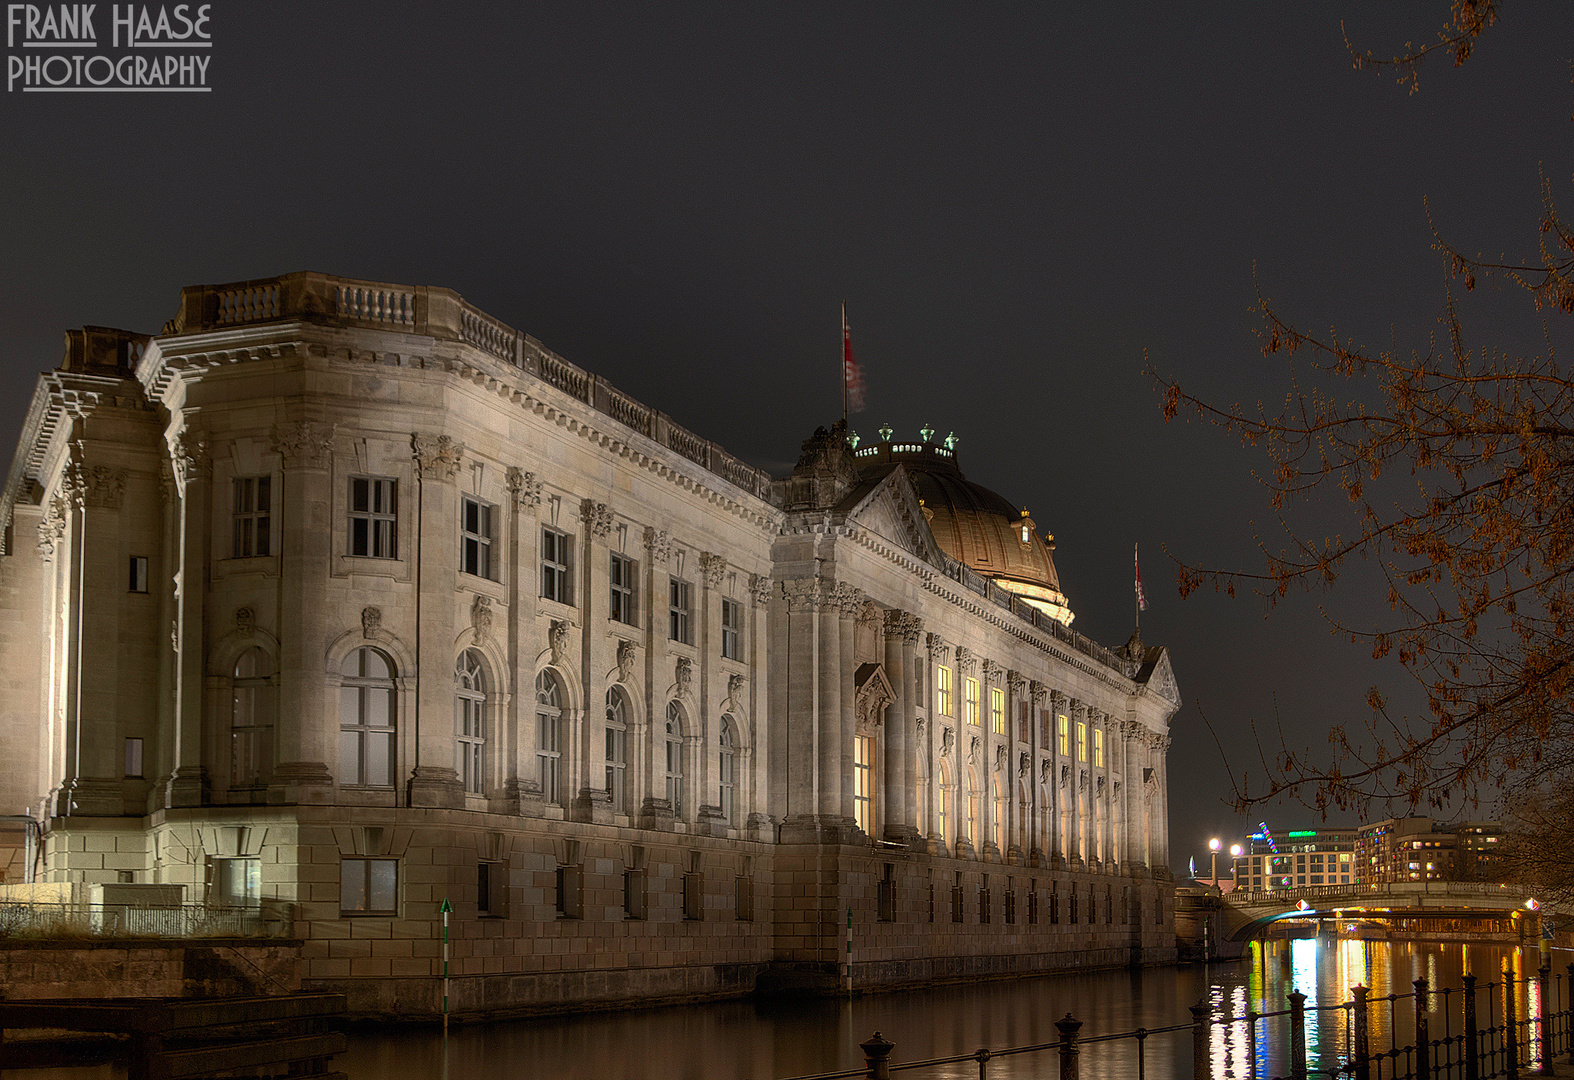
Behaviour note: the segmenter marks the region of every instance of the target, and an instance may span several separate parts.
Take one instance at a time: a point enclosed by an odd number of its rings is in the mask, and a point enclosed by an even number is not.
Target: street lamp
[[[1239,861],[1243,853],[1243,847],[1239,844],[1233,844],[1229,849],[1231,857],[1232,881],[1238,886],[1237,876],[1239,867]]]
[[[1209,847],[1211,855],[1211,883],[1218,888],[1217,861],[1218,854],[1222,847],[1222,843],[1220,839],[1216,838],[1209,839]]]

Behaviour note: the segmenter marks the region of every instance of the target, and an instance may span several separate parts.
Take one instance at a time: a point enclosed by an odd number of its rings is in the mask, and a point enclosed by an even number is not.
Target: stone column
[[[941,828],[941,809],[947,806],[948,786],[954,791],[958,782],[956,720],[940,711],[936,671],[938,666],[950,663],[950,646],[937,634],[926,634],[927,666],[924,683],[928,689],[926,706],[930,719],[929,745],[934,751],[930,760],[929,811],[925,828],[930,853],[948,854],[951,841],[945,834],[958,835],[955,800],[950,803],[950,814]],[[955,682],[951,707],[955,708]],[[948,774],[949,784],[943,782]]]
[[[667,619],[672,544],[668,531],[646,526],[644,539],[647,555],[643,594],[640,599],[646,630],[645,664],[643,672],[646,713],[638,750],[645,762],[637,775],[642,777],[643,793],[631,792],[631,803],[639,799],[639,827],[669,829],[674,819],[673,808],[666,796],[665,761],[665,738],[667,673],[673,671],[673,654],[666,646],[669,630]],[[635,733],[630,730],[630,744],[634,742]]]
[[[509,601],[507,624],[504,631],[507,660],[508,704],[498,726],[497,753],[501,790],[489,793],[490,812],[519,815],[523,808],[522,799],[539,795],[539,784],[531,770],[533,745],[535,692],[533,658],[523,646],[523,636],[527,627],[534,628],[533,610],[527,614],[538,591],[535,556],[538,526],[537,514],[541,496],[541,480],[517,467],[508,467],[505,473],[505,487],[509,494],[509,513],[506,573]]]
[[[712,835],[725,835],[728,825],[720,807],[719,752],[720,716],[711,717],[712,687],[726,681],[717,677],[719,670],[722,587],[727,571],[727,562],[723,556],[703,551],[699,556],[700,600],[697,610],[699,625],[695,636],[699,655],[696,700],[699,715],[696,719],[697,746],[696,789],[697,820],[701,831]],[[738,797],[740,786],[734,773],[734,798]]]
[[[1157,841],[1151,864],[1168,875],[1169,860],[1168,837],[1167,756],[1170,740],[1167,735],[1155,735],[1153,739],[1154,751],[1153,760],[1157,778],[1157,792],[1155,798],[1155,818],[1154,835]]]
[[[856,729],[856,619],[865,599],[861,591],[844,583],[837,583],[835,595],[838,611],[837,664],[840,697],[838,712],[840,767],[837,777],[840,788],[838,816],[849,825],[855,824],[854,799],[854,765]]]
[[[576,820],[610,824],[612,819],[611,792],[605,789],[606,756],[604,722],[608,688],[602,675],[616,665],[616,641],[606,634],[603,621],[610,613],[610,538],[614,516],[607,504],[585,498],[579,507],[583,530],[579,576],[575,596],[584,615],[577,643],[579,650],[578,676],[585,690],[583,716],[573,746],[579,774],[575,798],[569,814]]]
[[[170,448],[177,489],[181,493],[179,567],[176,573],[176,619],[173,631],[175,654],[175,721],[173,766],[166,784],[165,804],[170,807],[198,806],[205,801],[207,778],[202,762],[203,641],[203,610],[209,554],[211,467],[205,435],[187,428],[171,440]]]
[[[1060,751],[1059,720],[1061,715],[1068,712],[1067,696],[1058,691],[1048,691],[1048,704],[1050,714],[1051,764],[1050,797],[1050,835],[1046,838],[1052,865],[1061,866],[1068,862],[1070,853],[1067,842],[1067,802],[1068,788],[1062,786],[1068,767],[1068,761]]]
[[[1021,865],[1030,865],[1033,796],[1032,787],[1034,757],[1031,751],[1032,730],[1031,713],[1026,694],[1027,680],[1020,672],[1011,669],[1005,673],[1007,696],[1006,700],[1011,794],[1010,844],[1007,851],[1008,861]]]
[[[884,839],[913,846],[921,838],[916,825],[917,748],[915,744],[912,661],[921,623],[911,614],[898,610],[884,612],[884,671],[896,698],[886,709],[884,721]]]
[[[125,810],[122,775],[118,672],[120,596],[126,586],[120,550],[120,508],[127,476],[126,470],[103,465],[87,466],[80,442],[72,447],[72,460],[61,487],[71,514],[65,565],[72,578],[67,587],[72,632],[68,647],[68,760],[71,764],[65,812],[79,816],[120,816]]]
[[[816,826],[821,804],[820,768],[818,732],[821,725],[820,655],[822,650],[822,594],[818,578],[798,578],[782,582],[783,599],[776,611],[778,656],[785,669],[776,681],[780,702],[772,709],[773,752],[781,755],[775,783],[781,794],[774,802],[782,816],[781,840],[785,843],[811,843],[819,837]]]
[[[457,629],[455,616],[457,576],[458,504],[457,472],[463,458],[464,444],[448,436],[417,433],[411,436],[418,488],[415,548],[418,614],[417,625],[416,761],[407,785],[410,806],[459,808],[464,805],[463,790],[454,766],[454,689],[452,676]]]
[[[1009,756],[1006,752],[1006,737],[994,731],[993,693],[1003,676],[1003,669],[992,660],[985,660],[981,666],[980,711],[980,728],[983,733],[985,773],[984,784],[983,828],[986,839],[983,848],[983,855],[996,861],[1002,861],[1003,852],[1009,848]]]
[[[333,778],[328,767],[330,729],[337,743],[336,716],[330,716],[323,663],[323,636],[329,625],[326,587],[331,579],[332,496],[330,470],[334,432],[333,424],[299,421],[275,425],[272,444],[282,461],[282,481],[276,505],[281,518],[279,600],[279,706],[276,723],[278,757],[269,786],[269,802],[326,804],[333,799]]]
[[[740,809],[748,812],[744,824],[746,840],[766,840],[771,838],[769,811],[784,804],[776,801],[777,793],[770,787],[773,761],[777,763],[777,773],[786,755],[776,758],[777,748],[771,743],[768,733],[772,728],[771,711],[775,706],[775,697],[768,697],[770,656],[769,649],[777,645],[771,638],[773,626],[769,608],[773,584],[768,576],[751,574],[749,578],[749,616],[746,646],[750,675],[747,685],[748,705],[748,795],[746,801],[741,796],[742,778],[740,773]]]

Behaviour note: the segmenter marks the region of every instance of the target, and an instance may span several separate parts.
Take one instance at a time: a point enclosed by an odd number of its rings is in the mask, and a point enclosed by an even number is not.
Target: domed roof
[[[947,445],[927,441],[910,443],[883,441],[854,449],[862,479],[881,477],[898,464],[904,465],[922,501],[932,534],[943,551],[982,576],[1015,593],[1068,626],[1074,618],[1059,585],[1052,555],[1055,546],[1052,534],[1040,535],[1026,508],[1019,508],[997,493],[965,478],[957,463],[954,441]]]

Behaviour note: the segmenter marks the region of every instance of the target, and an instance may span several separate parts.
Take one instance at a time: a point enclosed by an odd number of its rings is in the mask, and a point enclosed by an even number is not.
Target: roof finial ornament
[[[890,442],[891,438],[894,433],[894,429],[888,423],[884,423],[878,430],[883,442]]]
[[[954,452],[956,446],[959,441],[958,437],[951,431],[944,440],[944,444],[947,449]]]
[[[855,432],[851,432],[848,436],[848,442],[852,448],[856,450],[862,438]]]
[[[919,433],[923,442],[928,443],[936,432],[936,430],[926,423]]]

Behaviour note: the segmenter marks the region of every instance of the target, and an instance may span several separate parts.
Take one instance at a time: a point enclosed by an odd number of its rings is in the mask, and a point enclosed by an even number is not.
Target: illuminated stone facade
[[[853,449],[839,428],[810,437],[792,476],[775,480],[442,290],[297,275],[183,291],[179,314],[155,337],[93,327],[69,333],[65,362],[41,378],[4,493],[6,552],[0,564],[1,813],[31,813],[42,823],[42,880],[182,884],[189,900],[280,910],[303,940],[305,985],[347,990],[355,1010],[413,1015],[436,1009],[441,903],[453,904],[456,1009],[479,1014],[842,984],[847,911],[854,917],[853,983],[867,987],[1172,957],[1165,795],[1167,726],[1180,701],[1166,651],[1136,641],[1110,651],[1073,632],[1044,539],[1025,515],[997,522],[968,496],[934,507],[935,475],[961,492],[952,450],[937,443]],[[979,521],[1021,549],[994,572],[987,553],[950,555],[928,523],[941,511],[954,538]]]

